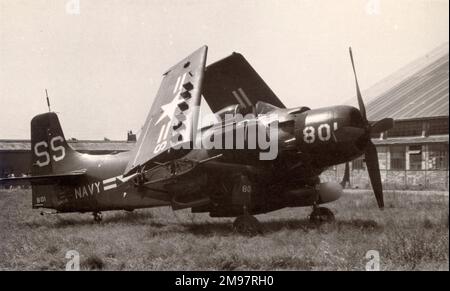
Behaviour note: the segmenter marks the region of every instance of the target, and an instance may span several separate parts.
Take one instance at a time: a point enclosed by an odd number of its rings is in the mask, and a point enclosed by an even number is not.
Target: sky
[[[313,108],[342,104],[356,94],[347,47],[352,45],[361,89],[368,88],[403,66],[424,55],[449,39],[449,2],[445,0],[281,0],[73,0],[0,0],[0,139],[30,139],[29,123],[33,116],[47,111],[44,88],[48,89],[52,110],[58,113],[66,138],[124,140],[129,129],[139,133],[158,89],[163,72],[203,45],[208,45],[208,64],[227,56],[234,51],[242,53],[287,107],[306,106]]]

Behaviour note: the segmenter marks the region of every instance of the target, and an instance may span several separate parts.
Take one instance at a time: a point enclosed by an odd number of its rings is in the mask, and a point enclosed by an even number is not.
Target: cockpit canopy
[[[217,117],[220,121],[224,121],[231,120],[235,119],[238,114],[242,115],[244,117],[249,114],[253,114],[256,117],[262,114],[267,114],[280,108],[265,102],[258,101],[254,107],[244,107],[240,104],[236,104],[230,105],[220,110],[215,113]]]

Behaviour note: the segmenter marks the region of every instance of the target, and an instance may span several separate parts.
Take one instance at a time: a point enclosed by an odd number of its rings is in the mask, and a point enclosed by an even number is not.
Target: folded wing
[[[124,175],[126,176],[131,174],[150,163],[158,163],[177,158],[181,155],[186,154],[187,150],[192,149],[196,132],[203,80],[207,51],[207,47],[204,46],[171,68],[165,73],[156,97],[148,115],[142,132],[135,147],[132,151],[132,156],[126,168]]]
[[[286,108],[280,100],[242,55],[238,53],[233,53],[232,55],[208,66],[206,69],[205,79],[202,93],[205,100],[214,113],[222,109],[227,106],[234,104],[239,104],[243,109],[247,108],[251,109],[259,101],[268,103],[280,108]]]

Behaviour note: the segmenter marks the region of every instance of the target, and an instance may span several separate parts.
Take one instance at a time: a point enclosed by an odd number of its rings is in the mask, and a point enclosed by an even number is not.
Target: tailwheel
[[[238,216],[233,223],[233,227],[235,231],[241,234],[250,235],[254,235],[263,233],[262,232],[262,227],[259,221],[253,216],[248,214],[243,214],[245,215]]]
[[[323,222],[327,223],[335,221],[335,217],[332,211],[329,209],[325,207],[318,207],[314,206],[312,212],[309,216],[309,218],[310,222],[315,223],[323,223]]]
[[[94,222],[98,222],[97,223],[102,221],[102,216],[101,212],[93,212]]]

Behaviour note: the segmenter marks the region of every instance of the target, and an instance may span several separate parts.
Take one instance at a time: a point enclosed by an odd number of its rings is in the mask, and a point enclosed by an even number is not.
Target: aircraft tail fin
[[[76,184],[85,174],[85,170],[79,169],[82,165],[79,158],[80,154],[70,147],[64,136],[57,114],[53,112],[48,112],[34,117],[31,122],[31,176],[26,177],[21,181],[14,181],[18,183],[29,182],[32,186],[32,202],[33,208],[52,208],[60,202],[60,198],[58,195],[59,188],[61,184]]]
[[[73,160],[78,153],[69,146],[66,140],[56,113],[52,112],[48,112],[34,117],[31,122],[31,144],[32,162],[31,169],[32,175],[36,176],[41,175],[60,174],[76,170],[72,168],[75,164]]]

